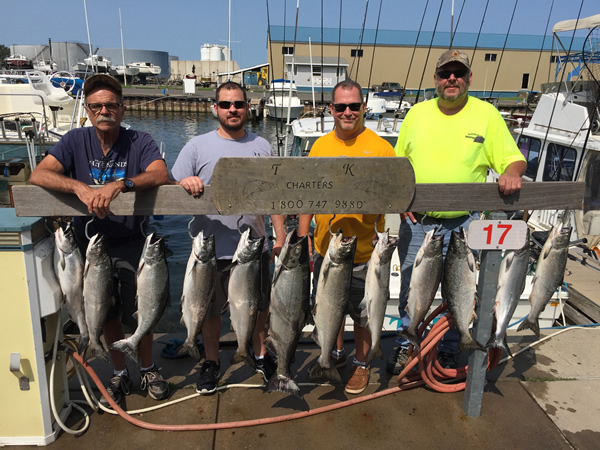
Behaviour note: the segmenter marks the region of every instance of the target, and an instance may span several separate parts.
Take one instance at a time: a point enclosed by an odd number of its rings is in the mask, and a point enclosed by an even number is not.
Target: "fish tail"
[[[528,315],[519,326],[517,330],[518,332],[527,329],[531,329],[539,340],[540,337],[540,332],[539,325],[537,320],[530,320]]]
[[[375,358],[382,359],[383,359],[383,354],[380,346],[378,345],[376,349],[375,350],[372,346],[370,349],[367,355],[366,362],[367,367]]]
[[[308,369],[309,378],[316,380],[323,380],[328,381],[333,384],[341,384],[342,380],[340,375],[338,371],[335,367],[327,368],[322,367],[318,361]]]
[[[398,334],[398,336],[407,340],[408,340],[411,345],[412,345],[414,350],[418,353],[421,351],[419,339],[417,335],[408,333],[407,331],[403,331]]]
[[[285,375],[276,374],[276,375],[271,377],[268,383],[266,388],[266,392],[275,392],[277,391],[282,392],[302,398],[302,395],[300,395],[300,390],[298,386],[294,380]]]
[[[131,359],[137,363],[138,361],[138,350],[137,346],[133,345],[129,339],[123,339],[113,343],[110,347],[111,349],[120,351],[129,355]]]
[[[89,336],[84,335],[80,335],[77,351],[84,361],[85,362],[86,361],[85,354],[89,345]]]
[[[512,353],[509,348],[507,344],[506,337],[504,337],[504,338],[500,344],[499,347],[503,349],[510,357],[513,357]]]

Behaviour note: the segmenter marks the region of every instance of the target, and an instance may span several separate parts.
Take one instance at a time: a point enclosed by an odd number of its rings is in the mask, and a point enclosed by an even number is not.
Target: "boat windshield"
[[[600,209],[600,152],[588,152],[584,166],[585,167],[584,176],[585,185],[584,202],[584,214],[592,210],[596,210]]]

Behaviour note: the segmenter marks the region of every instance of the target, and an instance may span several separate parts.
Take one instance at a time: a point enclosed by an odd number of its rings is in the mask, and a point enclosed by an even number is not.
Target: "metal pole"
[[[485,345],[491,336],[492,324],[492,310],[494,306],[501,260],[502,250],[482,250],[477,292],[480,300],[477,310],[478,322],[474,325],[472,336],[478,343]],[[479,417],[481,413],[483,391],[485,384],[488,357],[487,350],[474,350],[469,357],[468,368],[463,406],[466,415],[470,417]],[[490,219],[495,220],[505,220],[508,216],[503,212],[493,212]]]

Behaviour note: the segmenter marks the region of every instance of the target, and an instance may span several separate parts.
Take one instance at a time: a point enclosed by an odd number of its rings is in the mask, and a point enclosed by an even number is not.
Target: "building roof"
[[[294,64],[299,65],[311,65],[311,58],[308,56],[304,56],[296,55],[294,59]],[[323,57],[323,66],[338,66],[338,57]],[[312,56],[312,64],[321,66],[321,56]],[[341,57],[339,59],[339,66],[344,66],[344,67],[349,65],[345,58]],[[285,55],[285,62],[290,65],[292,61],[292,55]]]
[[[458,32],[454,36],[453,47],[468,48],[478,47],[484,49],[503,49],[506,38],[506,34],[490,33],[481,33],[477,42],[478,33]],[[552,51],[552,36],[535,35],[511,34],[506,42],[506,49],[511,50],[526,50],[539,51],[543,44],[543,50]],[[377,46],[405,46],[414,47],[418,31],[390,30],[381,30],[377,30]],[[341,41],[343,45],[354,44],[358,46],[361,41],[361,29],[341,29],[341,38],[338,28],[323,28],[323,42],[329,44],[337,44]],[[297,42],[307,43],[310,36],[320,36],[322,30],[317,27],[297,27],[296,38]],[[436,32],[433,38],[433,46],[447,48],[450,42],[450,32]],[[284,37],[284,26],[271,25],[270,32],[271,41],[281,43]],[[376,30],[372,29],[365,29],[362,39],[362,46],[372,46],[375,40]],[[417,45],[419,47],[428,47],[431,42],[433,33],[429,31],[421,31]],[[586,38],[576,37],[573,42],[572,48],[581,49]],[[294,42],[288,26],[285,43],[290,45]]]

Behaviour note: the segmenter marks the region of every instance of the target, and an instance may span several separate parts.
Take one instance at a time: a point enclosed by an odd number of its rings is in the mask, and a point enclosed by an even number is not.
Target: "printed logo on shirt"
[[[126,175],[127,161],[115,161],[106,157],[99,160],[97,159],[89,162],[90,166],[90,174],[95,184],[102,185],[125,178]]]
[[[484,143],[485,139],[483,136],[479,135],[476,133],[470,133],[466,135],[467,140],[468,139],[472,139],[474,142],[475,143]]]

